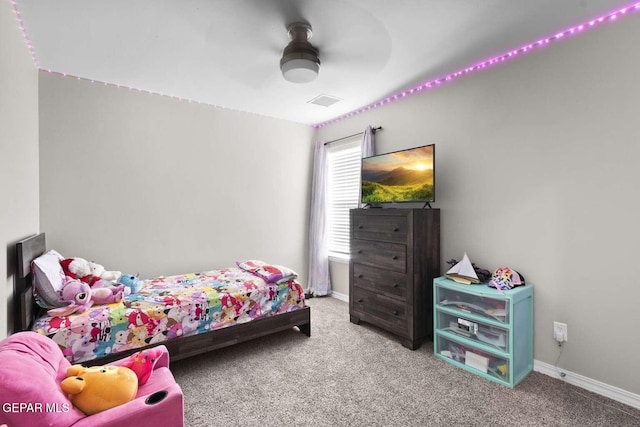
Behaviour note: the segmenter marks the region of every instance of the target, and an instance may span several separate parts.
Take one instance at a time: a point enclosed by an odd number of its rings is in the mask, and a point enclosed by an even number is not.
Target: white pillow
[[[60,261],[65,258],[55,250],[50,250],[32,261],[34,293],[38,305],[44,308],[52,308],[60,306],[60,302],[58,300],[59,292],[62,288],[65,275],[60,263]]]

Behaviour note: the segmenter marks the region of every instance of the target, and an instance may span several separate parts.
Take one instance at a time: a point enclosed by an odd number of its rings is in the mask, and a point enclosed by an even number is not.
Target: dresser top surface
[[[441,210],[434,208],[428,208],[424,209],[416,208],[371,208],[360,208],[356,209],[352,209],[349,211],[353,214],[374,215],[405,215],[411,212],[438,212]]]

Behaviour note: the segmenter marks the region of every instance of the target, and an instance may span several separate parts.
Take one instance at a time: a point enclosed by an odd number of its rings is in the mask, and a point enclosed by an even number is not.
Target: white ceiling
[[[92,80],[129,87],[221,107],[308,124],[325,122],[431,79],[451,73],[630,4],[631,0],[58,0],[16,0],[16,8],[30,42],[38,68]],[[319,49],[321,64],[319,77],[311,83],[297,84],[285,81],[278,68],[282,51],[289,41],[286,26],[293,21],[307,21],[314,27],[311,43]],[[328,108],[309,103],[321,93],[342,99]]]

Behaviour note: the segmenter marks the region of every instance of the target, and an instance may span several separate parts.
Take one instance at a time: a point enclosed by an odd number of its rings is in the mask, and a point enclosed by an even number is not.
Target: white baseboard
[[[609,385],[567,370],[558,368],[550,364],[536,360],[534,360],[534,371],[539,372],[564,381],[568,383],[592,392],[620,402],[638,409],[640,409],[640,395],[632,393],[614,386]],[[560,375],[564,373],[564,378]]]
[[[534,371],[565,381],[568,383],[597,394],[614,400],[638,409],[640,409],[640,395],[612,386],[572,372],[564,369],[556,369],[556,367],[550,364],[536,360],[534,360]],[[349,299],[348,295],[332,291],[331,296],[335,298],[348,303]],[[564,373],[564,378],[560,375]]]
[[[333,291],[332,290],[331,297],[332,297],[348,303],[349,301],[349,296],[346,294],[340,293]]]

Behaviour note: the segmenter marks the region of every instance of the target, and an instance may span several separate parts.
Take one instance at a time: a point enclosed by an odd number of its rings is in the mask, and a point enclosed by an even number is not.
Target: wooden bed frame
[[[259,319],[225,328],[162,342],[155,345],[165,345],[169,351],[172,360],[182,359],[267,335],[296,327],[306,336],[310,338],[310,307],[307,307],[293,311]],[[29,330],[38,316],[45,312],[35,304],[32,289],[31,262],[46,251],[45,233],[41,233],[18,242],[16,246],[17,250],[17,275],[14,287],[15,314],[14,323],[14,332]],[[108,363],[139,351],[141,348],[138,348],[112,354],[104,357],[83,362],[87,366]],[[154,347],[150,345],[143,348]]]

